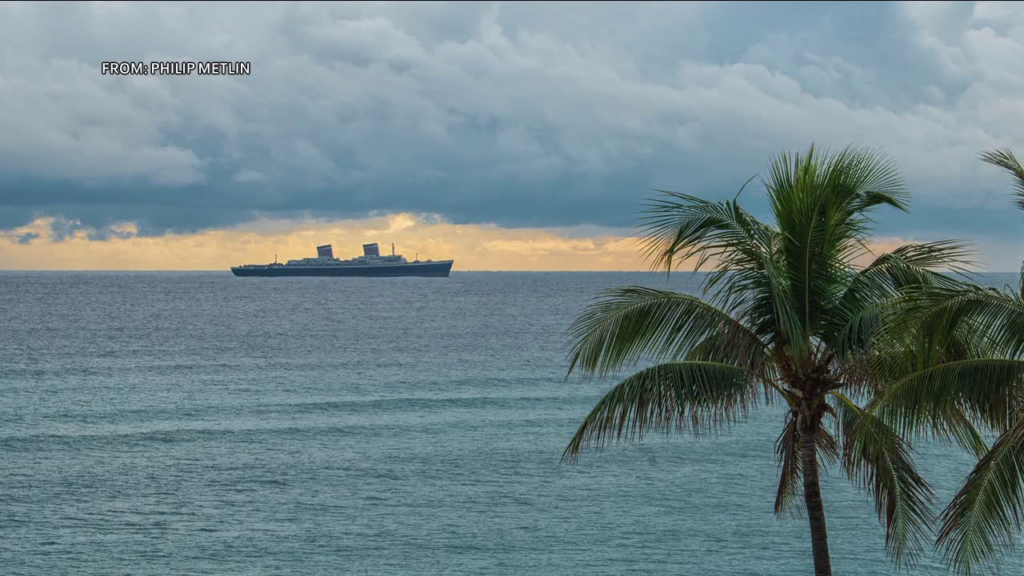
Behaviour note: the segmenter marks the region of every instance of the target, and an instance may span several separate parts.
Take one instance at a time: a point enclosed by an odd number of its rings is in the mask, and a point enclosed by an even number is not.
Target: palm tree
[[[856,147],[825,155],[813,147],[805,154],[775,156],[762,180],[774,222],[760,222],[734,199],[716,203],[686,194],[663,191],[651,203],[643,221],[643,248],[656,267],[670,273],[675,262],[690,260],[709,271],[702,285],[703,297],[639,287],[624,287],[607,291],[583,311],[571,327],[570,373],[601,377],[640,363],[648,364],[614,386],[586,416],[562,457],[574,462],[586,446],[600,446],[611,440],[642,438],[647,432],[714,432],[762,404],[783,407],[786,420],[774,444],[780,472],[774,510],[780,515],[797,503],[801,491],[809,522],[815,575],[831,574],[826,518],[819,483],[819,466],[838,463],[849,479],[871,494],[886,531],[886,551],[898,566],[914,561],[923,548],[933,516],[931,488],[914,468],[908,445],[895,429],[857,403],[881,387],[865,348],[886,304],[912,286],[955,284],[936,270],[959,266],[967,252],[959,243],[943,242],[908,245],[877,257],[864,268],[855,264],[869,254],[870,212],[881,205],[907,211],[905,187],[893,164],[879,154]]]
[[[995,566],[999,552],[1012,547],[1024,515],[1024,331],[1024,265],[1018,287],[1001,290],[965,285],[922,290],[899,305],[903,319],[916,310],[920,317],[917,330],[935,340],[969,342],[973,349],[954,362],[941,362],[892,382],[875,400],[870,409],[874,415],[905,433],[944,428],[952,410],[967,414],[999,436],[994,443],[981,457],[941,516],[938,544],[944,549],[946,562],[960,574],[970,574],[977,566]],[[1008,149],[982,153],[982,159],[1009,172],[1014,177],[1016,204],[1024,210],[1024,168]],[[891,338],[900,339],[896,329]]]

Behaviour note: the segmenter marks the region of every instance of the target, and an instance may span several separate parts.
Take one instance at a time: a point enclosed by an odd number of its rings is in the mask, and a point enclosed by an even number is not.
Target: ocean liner
[[[291,260],[284,264],[275,262],[270,264],[253,264],[231,267],[232,273],[236,276],[276,277],[295,276],[364,277],[401,277],[405,276],[426,277],[448,277],[454,261],[450,260],[435,261],[431,260],[421,261],[417,259],[411,262],[407,261],[403,256],[395,254],[392,243],[392,254],[381,256],[377,242],[363,245],[364,255],[348,260],[342,260],[334,257],[331,245],[317,246],[317,258],[307,258]]]

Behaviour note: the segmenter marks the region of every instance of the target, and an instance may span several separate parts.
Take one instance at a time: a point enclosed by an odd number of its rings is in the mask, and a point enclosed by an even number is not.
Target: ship
[[[363,244],[363,256],[345,260],[334,258],[332,245],[317,246],[317,257],[290,260],[286,263],[278,263],[275,255],[275,263],[265,264],[250,264],[231,267],[231,271],[235,276],[246,277],[282,277],[305,276],[350,277],[449,277],[454,260],[429,260],[421,261],[417,258],[411,262],[395,252],[393,243],[391,255],[380,255],[378,243]]]

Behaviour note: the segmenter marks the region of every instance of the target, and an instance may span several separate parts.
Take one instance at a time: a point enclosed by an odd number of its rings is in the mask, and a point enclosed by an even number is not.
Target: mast
[[[395,256],[395,246],[393,242],[392,245],[392,256]]]

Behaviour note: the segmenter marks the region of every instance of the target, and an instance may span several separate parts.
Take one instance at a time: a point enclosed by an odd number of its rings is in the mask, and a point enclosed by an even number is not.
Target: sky
[[[55,4],[0,3],[0,269],[224,269],[231,265],[313,256],[317,244],[331,243],[341,258],[357,255],[363,242],[395,243],[404,255],[456,260],[455,270],[646,270],[633,237],[639,209],[655,189],[671,189],[715,200],[730,198],[778,152],[856,144],[880,150],[897,163],[911,193],[911,213],[878,213],[877,246],[956,237],[976,245],[980,270],[1017,271],[1024,256],[1024,213],[1013,207],[1009,177],[977,159],[983,149],[1011,148],[1024,157],[1024,6],[1007,3],[437,3],[125,4],[109,2]],[[102,61],[250,61],[250,76],[103,76]],[[763,190],[752,186],[741,197],[749,211],[767,218]]]

